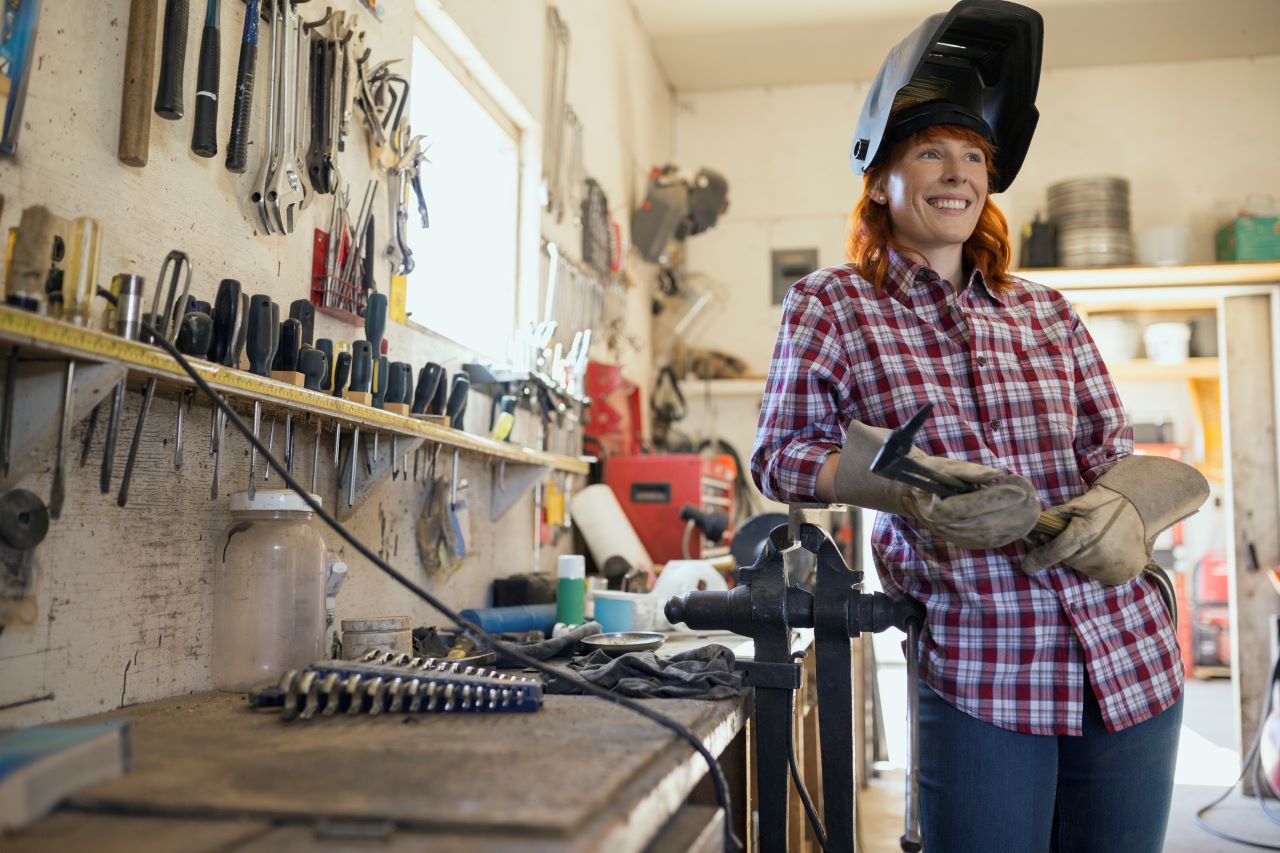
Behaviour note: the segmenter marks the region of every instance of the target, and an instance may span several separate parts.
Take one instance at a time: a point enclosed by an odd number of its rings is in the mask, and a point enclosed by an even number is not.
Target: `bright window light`
[[[485,356],[499,360],[505,355],[517,320],[517,270],[519,179],[519,143],[510,130],[501,125],[420,39],[414,39],[409,123],[414,134],[425,134],[426,161],[422,165],[422,184],[430,216],[430,228],[421,229],[412,200],[406,233],[415,265],[408,278],[406,305],[411,320]]]

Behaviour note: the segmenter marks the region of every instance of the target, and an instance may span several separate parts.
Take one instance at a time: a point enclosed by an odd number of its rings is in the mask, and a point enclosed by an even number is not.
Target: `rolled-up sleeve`
[[[782,319],[771,362],[751,460],[752,479],[767,498],[788,503],[815,501],[816,478],[825,459],[843,443],[846,395],[840,378],[846,375],[848,354],[844,352],[830,306],[819,291],[824,272],[819,271],[794,284],[785,298]]]
[[[1133,452],[1133,432],[1114,384],[1091,336],[1072,309],[1072,344],[1075,368],[1075,381],[1077,412],[1074,446],[1082,479],[1090,485],[1121,459]]]

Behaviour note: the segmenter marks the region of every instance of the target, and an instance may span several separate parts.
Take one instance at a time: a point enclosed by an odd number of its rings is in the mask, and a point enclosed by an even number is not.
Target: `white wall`
[[[0,724],[15,725],[60,718],[207,688],[213,549],[227,521],[226,500],[209,501],[208,416],[200,406],[188,423],[186,465],[180,475],[170,465],[175,403],[162,398],[152,410],[127,511],[96,490],[101,434],[84,470],[72,467],[66,510],[37,552],[39,617],[33,626],[10,625],[0,637],[0,705],[52,692],[56,699],[4,712]],[[152,282],[166,251],[180,247],[195,259],[193,295],[211,300],[221,277],[239,277],[249,292],[265,292],[283,304],[306,294],[311,228],[328,222],[327,198],[303,213],[297,233],[287,238],[256,237],[240,204],[252,177],[227,174],[221,157],[207,162],[188,153],[191,123],[152,120],[150,165],[143,169],[124,168],[115,159],[129,0],[105,0],[88,16],[79,4],[44,4],[17,160],[0,159],[1,230],[16,226],[24,206],[42,203],[61,215],[93,214],[105,225],[101,276],[135,270]],[[670,158],[671,97],[625,0],[574,0],[560,9],[573,34],[568,99],[586,124],[586,169],[600,179],[622,221],[649,165]],[[417,556],[413,527],[426,498],[422,484],[384,481],[348,523],[394,565],[456,607],[483,606],[491,578],[532,569],[533,504],[527,496],[496,525],[488,523],[489,464],[463,455],[474,556],[450,577],[426,577]],[[525,0],[451,0],[444,5],[534,116],[541,119],[544,3]],[[347,549],[351,574],[339,602],[339,616],[412,614],[416,624],[438,624],[436,615]],[[355,0],[329,0],[335,7],[361,13],[375,60],[409,56],[414,22],[413,2],[381,3],[387,20],[374,24]],[[393,357],[419,365],[432,358],[455,370],[469,355],[439,337],[392,324],[387,333]],[[639,344],[620,353],[644,377],[648,366],[647,268],[632,263],[631,312],[620,328]],[[236,2],[223,5],[220,145],[224,145],[243,11]],[[228,431],[231,450],[222,461],[223,495],[246,481],[247,451]],[[368,179],[366,147],[357,135],[341,163],[354,188]],[[190,98],[203,15],[192,9],[186,70]],[[488,427],[488,399],[473,393],[466,427],[480,433]],[[315,335],[346,339],[362,336],[360,330],[318,316]],[[547,223],[543,233],[566,245],[579,245],[573,225]],[[131,393],[121,445],[133,434],[138,394]],[[44,496],[49,488],[47,471],[20,484]],[[543,550],[541,570],[571,543],[562,536],[555,547]],[[514,439],[532,442],[532,424],[521,416]],[[266,52],[259,57],[259,119],[261,128]],[[320,494],[335,494],[329,471],[321,471]],[[387,265],[375,264],[380,288],[386,288]],[[315,19],[322,10],[303,6],[304,18]]]
[[[1274,155],[1280,127],[1276,93],[1280,88],[1280,55],[1252,59],[1056,70],[1043,73],[1037,102],[1042,118],[1025,164],[1011,190],[997,197],[1015,235],[1037,210],[1044,211],[1046,188],[1055,181],[1088,175],[1117,174],[1130,179],[1133,230],[1178,222],[1191,228],[1190,262],[1213,260],[1212,234],[1224,212],[1234,209],[1248,193],[1265,192],[1280,198],[1280,163]],[[845,220],[862,186],[847,164],[850,138],[869,83],[743,89],[679,94],[676,107],[675,150],[676,161],[691,168],[704,165],[723,171],[730,183],[730,209],[713,230],[687,241],[688,268],[726,293],[719,316],[696,324],[690,345],[720,349],[746,359],[751,373],[766,373],[780,314],[768,295],[769,258],[771,249],[817,247],[820,265],[843,263]]]

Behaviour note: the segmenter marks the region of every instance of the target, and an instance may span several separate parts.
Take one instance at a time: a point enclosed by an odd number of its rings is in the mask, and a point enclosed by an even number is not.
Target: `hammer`
[[[949,475],[934,471],[913,459],[909,455],[914,445],[914,438],[931,414],[933,403],[926,403],[900,428],[891,432],[874,457],[869,470],[874,474],[924,490],[944,498],[979,490],[980,485],[969,483]],[[1065,530],[1070,520],[1042,511],[1032,531],[1053,537]]]

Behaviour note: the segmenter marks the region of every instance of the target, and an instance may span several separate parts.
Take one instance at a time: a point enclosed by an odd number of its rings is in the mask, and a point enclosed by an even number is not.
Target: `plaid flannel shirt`
[[[1088,332],[1066,299],[1054,290],[1019,279],[1008,293],[991,291],[976,270],[960,293],[932,271],[895,254],[880,294],[848,264],[819,270],[796,282],[787,294],[751,459],[752,475],[764,494],[781,502],[813,502],[818,470],[829,455],[840,448],[850,419],[890,429],[900,427],[926,401],[934,404],[933,415],[916,438],[925,453],[961,458],[1018,474],[1032,481],[1046,510],[1084,492],[1095,479],[1132,451],[1132,433],[1110,377]],[[956,547],[906,517],[879,512],[871,535],[875,565],[889,595],[910,595],[925,604],[929,618],[921,639],[921,674],[931,688],[960,710],[1002,728],[1033,734],[1080,734],[1086,673],[1109,730],[1116,731],[1151,718],[1176,702],[1184,682],[1174,629],[1157,588],[1146,576],[1112,587],[1059,565],[1030,578],[1018,568],[1028,546],[1020,542],[989,551]]]

